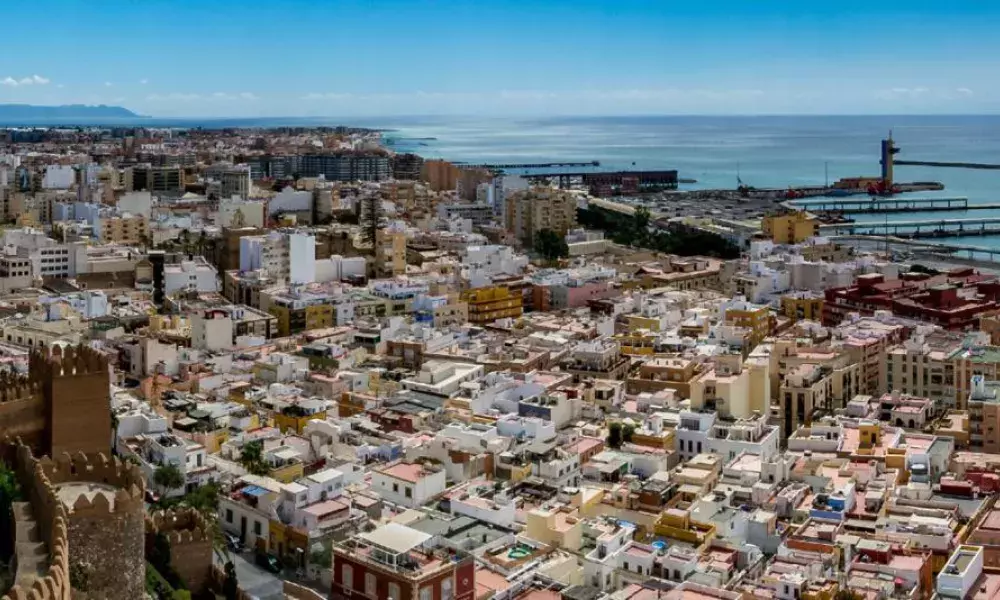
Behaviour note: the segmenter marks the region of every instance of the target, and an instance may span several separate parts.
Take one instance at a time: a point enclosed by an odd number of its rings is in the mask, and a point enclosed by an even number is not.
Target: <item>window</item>
[[[441,600],[452,600],[453,596],[452,583],[452,578],[447,578],[442,581],[441,586]]]
[[[401,600],[401,595],[400,588],[398,584],[391,581],[388,585],[388,600]]]
[[[393,483],[393,491],[394,493],[398,493],[399,491],[399,487],[397,483]]]
[[[349,565],[343,564],[341,571],[341,578],[343,587],[348,589],[353,590],[353,568]]]
[[[412,488],[408,487],[406,487],[405,490],[405,496],[408,498],[412,498]]]
[[[233,521],[233,512],[231,509],[227,509],[226,512],[226,521],[230,523],[234,522]]]
[[[377,583],[376,576],[372,573],[366,573],[365,578],[365,594],[373,598],[377,597]]]
[[[629,564],[626,560],[623,564],[623,570],[628,571],[629,569]]]
[[[253,529],[254,533],[256,536],[260,536],[262,533],[262,527],[260,521],[254,521],[254,525]]]
[[[432,600],[433,595],[432,592],[432,588],[429,586],[425,586],[420,589],[419,596],[419,600]]]

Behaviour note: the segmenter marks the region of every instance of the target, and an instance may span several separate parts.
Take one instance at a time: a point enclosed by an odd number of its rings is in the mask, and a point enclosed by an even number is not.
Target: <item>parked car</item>
[[[272,573],[277,574],[281,572],[282,568],[279,559],[273,555],[261,553],[257,554],[256,561],[259,566]]]

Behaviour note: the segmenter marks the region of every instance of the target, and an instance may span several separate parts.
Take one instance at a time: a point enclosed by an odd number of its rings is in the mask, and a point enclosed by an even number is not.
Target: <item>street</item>
[[[237,577],[240,587],[257,600],[284,600],[283,581],[273,574],[257,566],[253,561],[253,556],[251,552],[246,552],[241,555],[237,554],[230,554],[236,567]],[[224,567],[225,560],[216,553],[215,558],[216,564]]]

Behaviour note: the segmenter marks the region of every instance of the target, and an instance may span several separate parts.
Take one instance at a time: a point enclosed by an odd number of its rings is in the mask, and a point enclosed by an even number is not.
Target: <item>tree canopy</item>
[[[154,471],[153,480],[156,485],[165,492],[175,489],[183,487],[185,483],[184,475],[180,471],[178,467],[169,463],[160,466]]]
[[[545,258],[551,261],[560,258],[565,258],[569,256],[569,249],[564,237],[559,235],[550,229],[542,229],[536,234],[533,246],[535,250]]]
[[[722,258],[739,258],[740,249],[724,238],[706,231],[687,229],[650,229],[651,217],[649,211],[643,207],[638,208],[630,215],[595,207],[578,210],[578,222],[586,228],[604,231],[610,239],[616,243],[644,248],[661,252],[683,256],[701,255]]]

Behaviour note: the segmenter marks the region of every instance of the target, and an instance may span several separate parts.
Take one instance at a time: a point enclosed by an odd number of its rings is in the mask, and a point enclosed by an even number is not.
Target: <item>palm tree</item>
[[[156,485],[163,490],[163,494],[167,494],[171,490],[184,486],[185,482],[185,478],[176,465],[169,463],[158,467],[154,473],[153,480]]]
[[[236,600],[238,597],[239,590],[236,570],[235,565],[232,561],[227,561],[224,568],[225,573],[225,577],[222,588],[223,594],[226,600]]]
[[[250,474],[263,476],[267,474],[268,470],[267,466],[263,458],[263,446],[262,441],[248,441],[243,445],[239,461],[242,466],[247,469]]]

